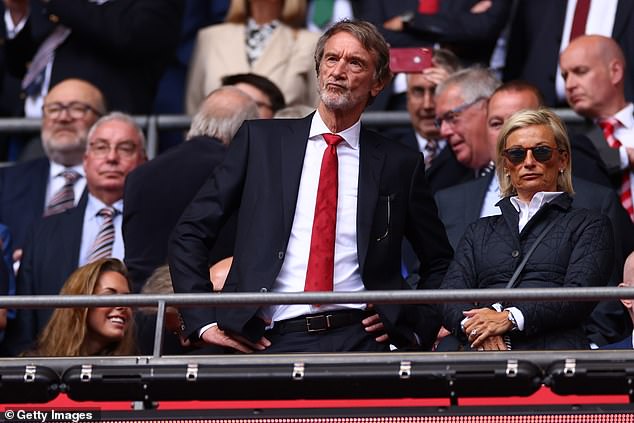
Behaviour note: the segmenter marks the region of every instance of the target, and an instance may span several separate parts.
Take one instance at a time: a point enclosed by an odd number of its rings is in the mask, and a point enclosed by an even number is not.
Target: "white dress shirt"
[[[70,167],[66,167],[60,164],[50,161],[49,174],[45,200],[45,209],[54,195],[63,187],[66,181],[64,177],[60,174],[66,170],[73,170],[82,176],[74,183],[74,205],[77,205],[86,186],[85,172],[82,164]]]
[[[488,187],[480,213],[480,217],[485,217],[497,215],[501,215],[501,210],[496,204],[500,201],[501,197],[501,193],[499,183],[497,176],[494,174]],[[493,172],[495,173],[495,169]]]
[[[427,146],[428,140],[417,132],[415,131],[415,135],[419,151],[424,153],[425,151],[425,147]],[[447,145],[447,141],[443,139],[439,139],[441,140],[437,140],[437,144],[438,148],[437,147],[436,158],[440,153]]]
[[[99,232],[100,227],[103,221],[104,217],[97,215],[98,211],[108,206],[88,192],[88,200],[84,216],[79,261],[78,265],[82,266],[87,263],[88,256],[95,240]],[[122,223],[123,201],[122,199],[113,204],[112,207],[119,212],[114,216],[113,221],[115,231],[113,248],[111,256],[118,259],[123,260],[124,256],[124,249],[122,233]]]
[[[619,149],[621,165],[622,170],[628,169],[630,166],[626,148],[634,148],[634,106],[631,102],[624,108],[613,116],[622,124],[614,129],[614,136],[622,145]],[[634,190],[634,174],[630,171],[631,190]]]
[[[322,0],[315,0],[308,3],[306,24],[306,28],[311,31],[321,33],[333,24],[345,18],[352,19],[354,18],[353,11],[350,0],[334,0],[332,17],[329,23],[323,28],[319,28],[313,21],[314,11],[316,2]]]
[[[300,292],[304,290],[316,201],[322,158],[327,145],[321,134],[330,132],[317,111],[311,124],[302,170],[296,208],[288,244],[281,269],[273,286],[272,292]],[[357,209],[359,166],[359,147],[360,121],[357,121],[353,126],[339,133],[344,140],[337,146],[338,164],[338,191],[334,267],[334,291],[358,292],[365,289],[360,274],[357,247]],[[320,307],[308,304],[282,305],[261,308],[259,316],[267,323],[291,318],[306,314],[316,313],[326,310],[346,308],[365,308],[365,304],[327,304]]]

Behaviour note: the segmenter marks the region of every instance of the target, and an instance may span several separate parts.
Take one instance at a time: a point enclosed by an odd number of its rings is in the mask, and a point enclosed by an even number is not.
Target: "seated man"
[[[625,262],[623,273],[623,282],[619,283],[619,287],[623,287],[634,288],[634,252],[628,256]],[[603,349],[633,349],[634,347],[632,334],[621,341],[601,347]],[[630,299],[622,299],[621,302],[626,309],[634,327],[634,300]]]

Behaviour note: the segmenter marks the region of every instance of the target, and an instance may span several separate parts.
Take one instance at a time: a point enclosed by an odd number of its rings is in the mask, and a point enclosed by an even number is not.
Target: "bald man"
[[[41,138],[46,157],[35,159],[13,166],[0,169],[0,221],[9,227],[14,237],[14,245],[16,249],[22,249],[29,228],[46,212],[46,208],[66,183],[63,173],[71,170],[79,175],[73,184],[73,198],[68,206],[77,204],[86,185],[82,161],[86,146],[88,130],[106,111],[105,101],[102,93],[97,87],[85,81],[77,79],[66,79],[53,87],[44,100]]]
[[[621,198],[621,203],[634,221],[634,209],[631,205],[632,173],[634,166],[634,106],[625,97],[626,60],[620,47],[612,38],[596,35],[576,37],[560,55],[560,67],[565,83],[566,97],[569,104],[579,115],[591,120],[593,124],[587,135],[592,142],[588,154],[596,159],[596,164],[607,176],[609,183]],[[608,139],[608,132],[612,133],[614,138],[619,141],[619,146],[614,146]],[[573,147],[582,143],[576,137],[571,140]],[[612,123],[612,128],[606,127],[606,122],[613,119],[616,123]],[[623,189],[629,190],[630,194],[620,194]]]

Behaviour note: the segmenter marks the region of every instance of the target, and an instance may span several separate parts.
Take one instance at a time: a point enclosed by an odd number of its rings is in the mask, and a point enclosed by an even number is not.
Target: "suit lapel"
[[[64,244],[72,253],[67,255],[71,261],[68,265],[68,269],[74,269],[78,267],[80,253],[83,229],[84,217],[86,211],[88,196],[87,189],[85,189],[76,207],[69,210],[68,213],[68,228],[63,232],[68,236]]]
[[[296,206],[304,159],[311,124],[314,112],[302,119],[291,119],[285,120],[288,124],[280,135],[279,142],[281,162],[281,171],[282,191],[284,234],[290,234]]]
[[[468,224],[479,219],[487,192],[492,179],[495,175],[494,171],[487,175],[476,179],[466,194],[467,198],[467,203],[464,209],[464,221]],[[471,203],[474,206],[470,206]]]
[[[630,0],[619,0],[618,2],[614,25],[612,34],[612,38],[616,39],[616,40],[620,39],[622,35],[627,28],[628,23],[630,19],[632,10],[634,3]]]
[[[362,125],[360,135],[359,148],[360,146],[358,194],[357,205],[357,245],[360,268],[361,273],[363,273],[364,264],[370,242],[370,233],[372,225],[380,188],[380,179],[385,155],[381,147],[381,142],[372,132],[365,130]]]
[[[618,149],[614,149],[609,146],[601,129],[598,125],[594,125],[592,129],[586,134],[597,150],[601,159],[610,173],[614,173],[615,169],[619,170],[621,165],[620,161],[620,157]]]
[[[292,51],[295,37],[294,30],[283,26],[280,26],[275,29],[267,43],[265,48],[261,55],[252,65],[253,72],[264,75],[270,74],[274,74],[276,69],[280,68],[281,64],[289,60],[288,53]]]

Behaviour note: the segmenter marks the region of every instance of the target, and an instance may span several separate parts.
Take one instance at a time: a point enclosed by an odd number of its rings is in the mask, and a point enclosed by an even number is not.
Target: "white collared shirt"
[[[97,215],[98,211],[108,206],[88,192],[88,200],[84,216],[81,243],[79,259],[79,267],[87,263],[87,259],[94,242],[99,232],[100,227],[104,217]],[[123,260],[124,256],[124,249],[122,233],[122,223],[123,201],[122,199],[115,202],[112,207],[119,212],[114,216],[113,221],[115,231],[114,242],[112,252],[112,257]]]
[[[423,153],[425,152],[425,148],[427,145],[428,141],[425,137],[421,136],[418,132],[414,131],[419,151]],[[444,139],[439,139],[441,140],[437,140],[438,150],[437,148],[436,157],[437,157],[440,153],[447,145],[447,141]]]
[[[500,201],[501,197],[501,193],[499,183],[497,176],[494,174],[488,187],[480,213],[480,217],[485,217],[497,215],[501,215],[501,210],[496,204]],[[495,173],[495,169],[493,172]]]
[[[66,181],[64,177],[60,174],[66,170],[73,170],[82,176],[74,183],[74,205],[77,205],[86,186],[86,181],[85,172],[82,164],[70,167],[66,167],[60,164],[50,161],[48,181],[45,197],[44,210],[52,198],[64,185]]]
[[[528,204],[522,201],[516,196],[510,198],[511,203],[519,213],[519,232],[521,232],[528,222],[544,204],[548,203],[561,194],[563,192],[536,192]]]
[[[321,134],[330,132],[317,111],[314,115],[311,125],[303,163],[296,208],[288,244],[281,269],[273,286],[273,292],[302,292],[304,289],[318,186],[322,159],[327,146]],[[334,266],[334,291],[356,292],[365,290],[360,273],[357,246],[357,209],[359,166],[359,152],[360,120],[354,125],[338,134],[345,140],[337,146],[338,164],[338,192]],[[267,323],[332,309],[351,308],[365,308],[365,304],[329,304],[318,307],[308,304],[299,305],[281,305],[261,308],[259,316]]]

